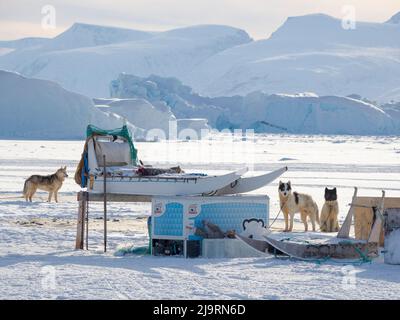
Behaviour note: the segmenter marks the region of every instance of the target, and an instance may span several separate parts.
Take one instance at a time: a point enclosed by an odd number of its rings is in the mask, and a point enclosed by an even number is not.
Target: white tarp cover
[[[131,156],[129,144],[125,142],[121,143],[120,142],[102,141],[95,141],[95,150],[97,162],[98,166],[103,166],[103,155],[107,156],[106,157],[106,166],[122,166],[131,164]]]

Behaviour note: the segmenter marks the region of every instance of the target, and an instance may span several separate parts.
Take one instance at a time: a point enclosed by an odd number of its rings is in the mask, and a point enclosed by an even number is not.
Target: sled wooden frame
[[[357,208],[368,208],[372,209],[373,207],[377,208],[374,211],[374,221],[371,230],[367,239],[367,242],[372,243],[379,243],[380,237],[381,232],[383,224],[383,214],[385,207],[385,191],[382,191],[382,197],[377,205],[376,201],[374,205],[371,201],[362,201],[363,198],[357,197],[358,190],[355,186],[353,196],[349,211],[341,228],[338,233],[337,238],[341,238],[348,239],[349,237],[351,225],[353,221],[354,215]]]
[[[352,201],[348,213],[336,237],[343,240],[336,243],[324,244],[301,244],[278,241],[274,239],[267,238],[268,243],[284,253],[295,258],[312,259],[319,259],[330,258],[341,259],[368,258],[378,256],[379,242],[380,235],[383,223],[383,218],[382,214],[384,209],[385,197],[385,191],[382,191],[382,195],[379,202],[376,206],[377,210],[374,211],[374,222],[367,240],[360,240],[350,237],[350,232],[355,210],[359,206],[368,206],[368,203],[362,202],[358,196],[358,188],[355,186]]]
[[[382,196],[379,201],[375,198],[370,197],[366,198],[357,197],[358,188],[354,188],[354,192],[348,213],[342,226],[338,233],[337,238],[342,240],[335,243],[297,243],[280,241],[264,235],[264,241],[248,239],[239,236],[238,238],[245,242],[250,246],[266,254],[270,253],[281,254],[297,259],[307,261],[314,261],[317,259],[325,259],[329,258],[338,259],[357,259],[366,260],[378,256],[379,240],[383,223],[383,218],[382,214],[385,207],[385,192],[382,190]],[[375,215],[373,224],[367,240],[359,240],[350,237],[350,231],[355,211],[357,207],[378,208],[374,212]]]
[[[152,195],[144,195],[124,194],[108,192],[105,184],[109,177],[105,175],[103,190],[106,190],[106,193],[83,191],[78,192],[77,197],[79,204],[77,224],[77,229],[75,249],[84,249],[84,243],[86,238],[86,250],[88,250],[88,234],[89,212],[88,207],[90,201],[99,202],[104,202],[104,251],[106,251],[107,235],[107,221],[106,217],[107,211],[107,202],[151,202],[153,197]],[[211,197],[217,195],[222,196],[237,193],[247,192],[270,183],[282,174],[288,170],[287,166],[281,168],[259,176],[243,178],[241,177],[234,181],[234,186],[229,185],[215,191],[210,194],[202,194],[201,197]],[[243,181],[251,185],[249,186],[243,185]],[[185,181],[189,181],[188,178],[183,178]],[[149,177],[143,177],[143,179],[149,179]],[[105,158],[102,163],[106,163]],[[106,172],[105,167],[102,172]],[[175,179],[173,178],[164,178],[167,179]],[[199,179],[197,178],[189,178],[190,179]],[[153,179],[157,179],[161,179],[156,177]]]
[[[362,196],[358,196],[354,201],[354,220],[355,238],[362,240],[367,240],[369,239],[374,221],[374,212],[373,208],[379,208],[380,205],[381,197]],[[400,208],[400,197],[385,197],[383,205],[384,209],[379,211],[383,214],[386,209],[391,209]],[[379,241],[379,246],[384,246],[385,233],[381,231]]]
[[[105,209],[108,202],[151,202],[152,196],[122,194],[106,193],[106,200],[105,198],[105,194],[101,193],[93,193],[85,191],[81,191],[77,193],[77,200],[79,204],[78,209],[77,229],[75,249],[84,249],[84,243],[86,237],[86,250],[88,249],[88,245],[87,241],[88,235],[88,208],[89,202],[105,202]],[[104,237],[106,241],[107,235],[106,219],[104,222]],[[106,251],[106,244],[105,249]]]

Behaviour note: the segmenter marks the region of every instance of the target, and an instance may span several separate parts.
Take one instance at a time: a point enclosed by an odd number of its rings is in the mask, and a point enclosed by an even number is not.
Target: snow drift
[[[5,138],[48,139],[80,139],[85,137],[86,127],[88,123],[107,128],[120,127],[123,123],[123,119],[119,116],[111,113],[107,114],[98,110],[90,99],[84,96],[66,90],[59,85],[49,81],[27,78],[15,73],[0,70],[0,137]],[[143,132],[132,125],[128,124],[133,133],[139,134]]]

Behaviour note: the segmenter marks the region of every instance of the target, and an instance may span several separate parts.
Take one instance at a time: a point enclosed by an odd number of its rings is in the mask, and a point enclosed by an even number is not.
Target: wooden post
[[[85,218],[86,224],[86,250],[89,250],[88,245],[89,223],[89,195],[87,192],[86,196],[87,194],[86,209],[86,216],[85,214],[86,220]]]
[[[380,208],[382,201],[382,197],[377,197],[363,196],[361,197],[357,197],[356,201],[355,212],[355,219],[354,223],[356,234],[355,232],[356,239],[360,240],[368,240],[373,227],[374,219],[374,213],[372,208]],[[394,208],[400,208],[400,197],[388,197],[387,198],[385,194],[384,203],[384,207],[383,211]],[[384,244],[384,237],[385,233],[381,231],[379,243],[382,247]],[[384,229],[383,225],[381,229]],[[362,234],[360,231],[362,229]]]
[[[382,195],[381,202],[379,208],[376,209],[380,211],[375,212],[375,218],[373,226],[367,242],[374,242],[379,243],[380,241],[380,236],[382,231],[383,217],[384,205],[385,191],[382,191]]]
[[[104,216],[104,252],[108,251],[107,250],[107,199],[106,180],[107,176],[106,167],[106,157],[107,156],[103,155],[103,192]]]
[[[349,238],[351,225],[354,212],[354,202],[357,196],[357,191],[358,191],[357,187],[354,187],[354,192],[349,210],[344,222],[338,233],[337,238]]]
[[[367,240],[371,231],[374,220],[374,215],[373,206],[365,205],[359,203],[360,201],[358,197],[356,200],[358,206],[356,206],[354,213],[354,229],[355,239],[360,240]]]
[[[84,242],[85,222],[85,209],[87,204],[86,201],[85,192],[81,191],[78,194],[78,199],[79,205],[78,214],[77,227],[76,244],[75,249],[83,249],[84,247]]]

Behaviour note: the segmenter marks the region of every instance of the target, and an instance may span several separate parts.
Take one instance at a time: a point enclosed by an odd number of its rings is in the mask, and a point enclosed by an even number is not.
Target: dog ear
[[[279,184],[280,187],[283,183],[280,179]]]
[[[290,180],[287,182],[288,186],[291,186],[291,181]]]
[[[68,169],[67,168],[67,166],[64,166],[64,170]]]
[[[329,190],[326,186],[325,188],[325,192],[329,191]]]

